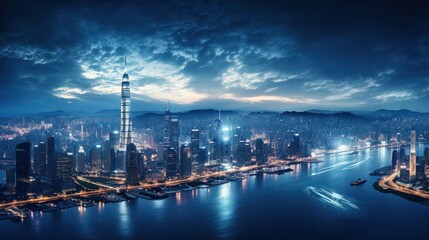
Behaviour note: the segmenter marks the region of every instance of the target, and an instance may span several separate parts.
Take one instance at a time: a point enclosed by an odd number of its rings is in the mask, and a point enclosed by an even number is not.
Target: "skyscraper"
[[[416,133],[414,127],[413,127],[411,132],[410,141],[410,147],[409,172],[409,176],[410,180],[415,179],[416,175],[416,151],[415,147],[416,141]]]
[[[125,69],[124,73],[122,77],[121,100],[121,107],[120,130],[120,148],[126,148],[129,143],[132,143],[132,138],[131,134],[132,130],[131,115],[131,105],[130,90],[129,75],[128,77],[126,66],[127,68],[126,60],[126,56],[125,59]]]
[[[46,143],[44,142],[40,142],[39,145],[38,149],[39,161],[40,166],[39,167],[39,174],[43,176],[47,176],[47,162],[46,147]]]
[[[91,171],[96,171],[98,172],[102,170],[102,149],[100,144],[95,144],[90,150],[90,167]]]
[[[169,148],[167,151],[166,157],[167,157],[166,161],[167,165],[166,170],[166,178],[170,178],[169,179],[177,177],[177,172],[178,168],[177,163],[177,151],[173,148]]]
[[[177,152],[179,149],[179,141],[180,131],[179,124],[179,120],[177,115],[171,115],[170,130],[170,147],[172,147],[176,149]]]
[[[398,166],[399,162],[399,155],[397,150],[393,150],[392,155],[392,159],[391,166],[392,170],[396,171],[397,170],[399,165]]]
[[[28,184],[30,175],[31,163],[31,143],[29,142],[24,142],[19,144],[17,144],[15,149],[16,153],[16,190],[20,192],[27,192],[28,188]]]
[[[112,157],[111,156],[111,144],[109,140],[105,140],[103,146],[103,170],[106,172],[110,172],[111,170]]]
[[[47,153],[48,171],[48,177],[52,178],[50,179],[54,179],[56,178],[56,174],[57,162],[55,150],[55,142],[54,137],[49,137],[47,140]]]
[[[138,164],[138,153],[135,144],[131,143],[130,142],[127,146],[126,155],[126,181],[127,185],[138,185],[139,183],[139,176],[138,171],[139,173]]]
[[[56,179],[60,182],[71,182],[72,178],[72,171],[73,153],[71,152],[63,152],[59,158],[57,160],[57,174]]]
[[[181,177],[185,178],[191,176],[192,171],[192,167],[191,148],[187,145],[185,144],[181,146],[180,155],[180,161]]]
[[[264,143],[262,139],[256,139],[255,147],[255,151],[256,161],[258,165],[261,165],[265,163],[264,156],[265,156],[264,151]]]
[[[82,146],[80,146],[77,154],[77,158],[76,171],[80,173],[81,173],[85,172],[86,168],[86,154]]]
[[[165,112],[164,127],[163,146],[163,159],[161,159],[165,162],[167,159],[167,152],[170,147],[170,103],[169,105]]]
[[[32,168],[36,174],[40,174],[40,166],[39,153],[39,149],[38,145],[34,144],[36,145],[33,145],[33,166]]]
[[[193,164],[196,163],[200,163],[199,160],[199,154],[200,142],[199,137],[200,139],[199,133],[199,129],[194,128],[194,129],[191,130],[191,146],[190,144],[191,150],[192,160]]]

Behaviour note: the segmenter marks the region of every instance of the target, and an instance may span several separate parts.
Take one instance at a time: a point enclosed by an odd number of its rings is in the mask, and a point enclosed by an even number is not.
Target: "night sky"
[[[163,111],[170,98],[173,111],[206,108],[240,110],[273,110],[277,111],[318,109],[345,110],[406,109],[429,112],[429,4],[424,1],[340,1],[145,1],[140,2],[104,1],[100,2],[74,1],[59,3],[52,1],[2,1],[0,29],[0,88],[1,114],[60,110],[93,112],[105,109],[120,109],[120,84],[124,68],[123,57],[127,55],[132,97],[132,110]]]

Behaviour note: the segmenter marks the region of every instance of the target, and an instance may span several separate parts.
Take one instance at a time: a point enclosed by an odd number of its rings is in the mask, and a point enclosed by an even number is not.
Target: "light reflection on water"
[[[168,199],[156,200],[135,199],[129,202],[111,203],[99,207],[87,208],[72,208],[61,214],[61,218],[55,218],[53,213],[35,214],[33,220],[29,219],[24,223],[11,223],[7,221],[0,221],[1,239],[13,239],[20,232],[20,239],[30,239],[35,234],[48,236],[56,227],[61,226],[61,232],[77,239],[88,239],[88,237],[112,239],[135,238],[150,239],[285,239],[276,237],[279,232],[291,233],[303,226],[313,231],[299,232],[301,239],[322,239],[337,236],[348,240],[347,236],[354,236],[369,239],[365,232],[373,234],[379,239],[393,234],[379,227],[378,223],[383,222],[383,226],[392,226],[395,230],[393,239],[408,239],[424,232],[427,225],[427,207],[401,198],[391,194],[384,194],[374,190],[370,183],[378,178],[367,175],[373,170],[388,165],[391,157],[391,149],[384,149],[384,154],[374,149],[362,154],[337,157],[326,157],[325,162],[305,165],[293,165],[294,172],[278,175],[257,174],[242,181],[236,181],[206,189],[198,189],[170,195]],[[368,178],[368,183],[356,188],[350,188],[350,182],[360,177]],[[412,216],[411,221],[398,221],[396,216]],[[413,228],[413,235],[402,229]],[[28,231],[23,231],[23,224],[28,226]],[[423,148],[419,148],[418,156],[422,154]],[[323,174],[311,174],[328,170]]]

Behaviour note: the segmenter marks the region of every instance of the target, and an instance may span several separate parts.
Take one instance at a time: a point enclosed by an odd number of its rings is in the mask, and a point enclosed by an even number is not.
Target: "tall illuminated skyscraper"
[[[129,77],[127,73],[127,69],[126,56],[125,59],[125,71],[122,77],[121,101],[121,108],[120,131],[120,148],[126,148],[126,146],[130,143],[132,143],[132,138],[131,134],[132,130],[131,117],[131,109],[130,88]]]
[[[410,150],[409,169],[409,177],[411,180],[416,178],[416,151],[415,147],[416,141],[416,132],[413,126],[411,133],[410,140]]]

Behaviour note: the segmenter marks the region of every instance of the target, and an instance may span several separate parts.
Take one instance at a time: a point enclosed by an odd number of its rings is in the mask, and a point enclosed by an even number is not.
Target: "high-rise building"
[[[240,167],[245,165],[246,159],[246,148],[245,141],[240,139],[237,148],[237,161],[236,165]]]
[[[393,150],[392,155],[392,162],[391,166],[392,170],[396,170],[394,171],[398,170],[399,162],[399,155],[397,150]]]
[[[111,170],[117,169],[117,160],[116,162],[117,157],[116,154],[119,148],[119,140],[120,136],[119,135],[119,131],[114,131],[109,133],[109,139],[111,147]]]
[[[6,171],[6,189],[8,193],[13,193],[15,191],[16,181],[16,169],[14,168],[7,168]]]
[[[409,174],[410,180],[415,179],[416,175],[416,150],[415,146],[416,142],[416,132],[413,126],[411,133],[410,146],[409,172]]]
[[[290,152],[290,155],[295,156],[301,156],[301,146],[300,137],[298,133],[295,133],[293,137],[293,141],[291,143],[289,148]]]
[[[426,166],[429,166],[429,149],[427,146],[424,150],[424,157],[423,155],[424,161]]]
[[[185,144],[181,146],[180,157],[180,161],[181,177],[184,178],[191,176],[192,170],[192,164],[191,149],[192,148]]]
[[[38,149],[39,153],[39,163],[40,165],[39,170],[39,174],[43,176],[47,176],[47,160],[46,147],[46,143],[44,142],[40,142],[39,145]]]
[[[190,144],[191,149],[192,161],[194,163],[199,163],[199,154],[200,142],[199,137],[200,139],[199,133],[199,129],[194,128],[194,129],[191,130],[191,146]]]
[[[29,142],[25,142],[18,144],[15,149],[16,155],[16,190],[19,192],[24,192],[24,193],[28,191],[28,185],[30,176],[31,166],[31,143]]]
[[[169,148],[167,151],[166,158],[167,156],[166,162],[167,160],[166,167],[166,178],[170,179],[173,178],[177,177],[178,164],[177,163],[177,153],[175,149],[173,148]]]
[[[261,139],[256,139],[255,147],[255,151],[256,161],[258,165],[261,165],[265,163],[264,144],[263,140]]]
[[[399,159],[401,164],[406,162],[406,152],[404,148],[402,146],[399,151]]]
[[[90,150],[90,167],[91,171],[93,171],[100,172],[102,169],[102,148],[100,144],[95,144]]]
[[[120,130],[120,148],[121,148],[125,149],[129,143],[132,143],[132,138],[131,134],[132,130],[131,115],[131,107],[130,88],[129,77],[127,73],[126,56],[125,59],[125,69],[124,73],[122,77],[121,100],[121,107]]]
[[[80,146],[77,155],[77,159],[76,170],[78,173],[82,173],[86,171],[86,154],[83,148],[83,146]]]
[[[103,171],[108,172],[109,172],[112,170],[111,167],[112,157],[111,152],[111,144],[109,140],[105,140],[103,146]]]
[[[179,148],[179,139],[180,133],[179,120],[177,115],[171,115],[170,130],[170,147],[173,147],[177,151]]]
[[[39,152],[39,148],[37,144],[36,144],[34,145],[33,146],[33,156],[32,167],[33,171],[37,174],[40,174],[40,167]]]
[[[63,152],[59,158],[57,160],[57,171],[56,180],[62,183],[65,182],[71,182],[72,178],[72,171],[73,153],[71,152]]]
[[[165,113],[164,126],[163,146],[163,156],[162,154],[163,159],[161,160],[166,161],[167,159],[167,152],[170,147],[170,119],[171,121],[170,114],[170,106],[166,109]]]
[[[50,179],[55,179],[56,177],[56,173],[57,161],[55,149],[55,141],[54,137],[49,137],[47,140],[47,153],[48,171],[48,177],[52,178]]]
[[[127,146],[126,155],[126,181],[127,185],[138,185],[139,183],[139,179],[138,158],[138,153],[135,144],[131,143],[130,142]]]

